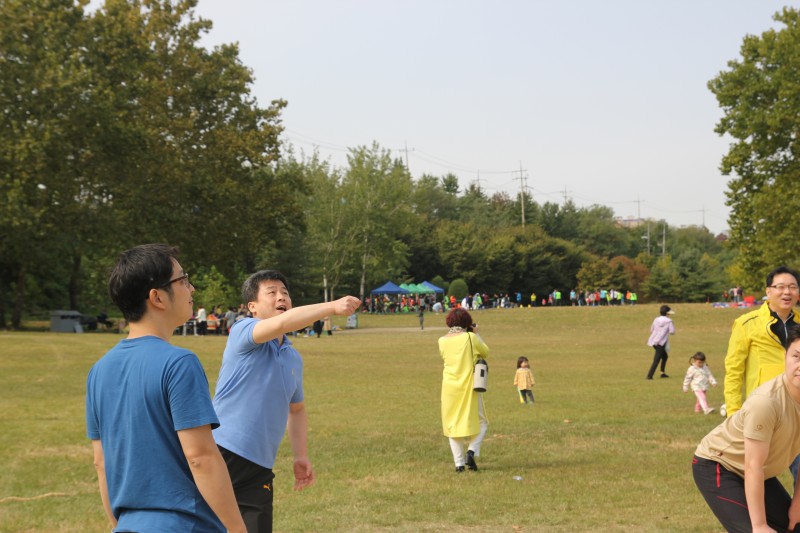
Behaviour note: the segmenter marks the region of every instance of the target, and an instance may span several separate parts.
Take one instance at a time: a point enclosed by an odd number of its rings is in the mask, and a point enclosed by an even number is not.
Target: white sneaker
[[[713,412],[714,412],[715,409],[713,408],[709,408],[705,410],[704,409],[704,414],[707,415]]]

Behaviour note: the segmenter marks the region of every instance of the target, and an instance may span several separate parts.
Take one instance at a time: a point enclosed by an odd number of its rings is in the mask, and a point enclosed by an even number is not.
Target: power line
[[[566,184],[562,190],[554,191],[541,191],[526,184],[520,170],[489,170],[476,168],[458,164],[441,157],[426,152],[417,148],[408,148],[404,142],[404,148],[397,150],[405,154],[406,167],[409,172],[409,156],[450,171],[474,174],[478,176],[476,180],[479,188],[483,190],[508,192],[508,190],[515,187],[514,181],[520,181],[521,196],[524,197],[525,191],[530,191],[541,197],[560,199],[566,204],[567,199],[577,200],[583,204],[598,205],[611,207],[616,205],[637,204],[637,219],[642,220],[642,207],[659,213],[676,215],[697,213],[701,215],[701,226],[705,227],[707,213],[716,220],[727,221],[726,217],[716,215],[703,206],[699,209],[685,209],[681,210],[669,209],[650,203],[638,197],[634,200],[608,201],[601,201],[588,197],[567,189]],[[352,148],[315,138],[285,127],[284,132],[291,133],[285,137],[299,144],[310,145],[317,149],[322,149],[348,153]],[[518,173],[521,177],[514,177],[509,181],[494,186],[488,185],[483,186],[481,175],[513,175]]]

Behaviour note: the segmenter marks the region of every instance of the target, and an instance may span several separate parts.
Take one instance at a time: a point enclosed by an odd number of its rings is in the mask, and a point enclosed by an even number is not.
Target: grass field
[[[489,310],[473,314],[491,351],[489,391],[485,395],[490,424],[477,471],[455,475],[447,439],[441,435],[439,408],[441,365],[436,340],[445,333],[443,315],[425,314],[425,331],[420,331],[416,316],[359,316],[359,330],[336,331],[333,337],[296,338],[295,343],[305,360],[306,398],[310,429],[310,451],[317,475],[317,485],[301,493],[292,492],[290,451],[284,440],[276,467],[275,531],[287,532],[347,531],[426,532],[564,532],[587,531],[640,532],[709,532],[722,531],[692,483],[690,464],[695,445],[722,418],[693,413],[694,395],[681,393],[682,377],[695,350],[705,351],[713,373],[722,383],[724,355],[731,324],[743,310],[677,304],[667,379],[644,380],[653,355],[645,340],[658,306]],[[83,417],[85,376],[93,362],[122,337],[112,333],[62,334],[21,332],[0,334],[0,532],[99,532],[108,530],[100,502]],[[173,342],[193,350],[202,360],[213,391],[225,337],[174,337]],[[520,405],[512,384],[517,356],[529,356],[536,381],[534,407]],[[721,385],[709,393],[710,404],[718,408],[722,397]]]

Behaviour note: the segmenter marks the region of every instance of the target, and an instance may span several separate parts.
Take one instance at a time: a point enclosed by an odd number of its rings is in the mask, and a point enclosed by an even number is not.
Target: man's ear
[[[148,295],[148,300],[150,304],[159,309],[164,309],[165,305],[161,296],[158,289],[151,289]]]

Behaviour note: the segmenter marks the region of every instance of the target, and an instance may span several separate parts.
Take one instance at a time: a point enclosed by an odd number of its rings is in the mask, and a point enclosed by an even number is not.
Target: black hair
[[[660,315],[662,316],[666,316],[671,310],[671,308],[670,307],[666,305],[662,305],[660,308]]]
[[[288,290],[289,286],[288,281],[285,276],[275,270],[261,270],[248,277],[243,284],[242,289],[242,301],[245,305],[258,300],[258,293],[262,282],[274,280],[281,281]]]
[[[172,287],[168,284],[173,274],[173,261],[177,261],[178,253],[178,248],[165,244],[145,244],[130,249],[121,253],[109,276],[108,289],[110,298],[121,311],[128,322],[134,323],[141,320],[147,308],[146,303],[150,289],[161,288],[172,295]]]
[[[787,349],[795,342],[800,339],[800,325],[796,324],[788,327],[787,332],[786,344],[785,345]]]
[[[521,364],[524,362],[529,362],[527,357],[523,356],[521,356],[520,358],[519,356],[517,363],[517,367],[518,369],[521,368]]]
[[[780,274],[789,274],[795,278],[795,283],[800,283],[800,275],[794,270],[784,265],[775,269],[768,274],[766,280],[766,287],[770,287],[773,283],[774,277]]]

